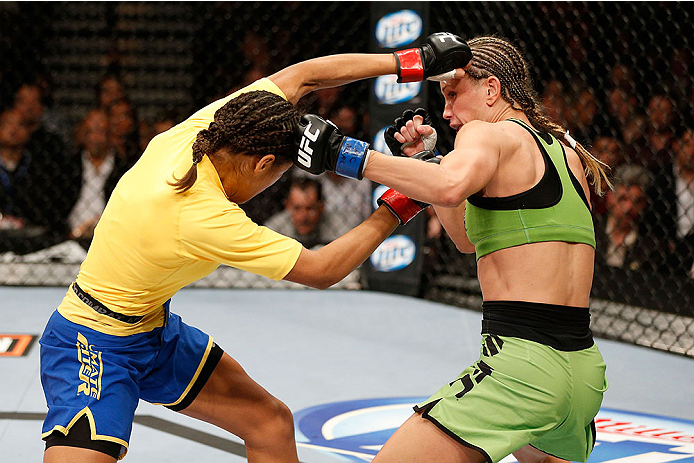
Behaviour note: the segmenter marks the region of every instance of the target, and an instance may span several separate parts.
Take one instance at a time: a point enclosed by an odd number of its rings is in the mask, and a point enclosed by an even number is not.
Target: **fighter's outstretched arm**
[[[317,89],[340,86],[358,80],[389,74],[394,74],[398,71],[394,54],[339,54],[315,58],[292,65],[277,72],[269,77],[283,92],[289,101],[294,104],[305,95]]]
[[[317,89],[339,86],[358,80],[389,74],[397,74],[399,82],[410,82],[419,81],[429,78],[441,78],[455,69],[466,67],[471,57],[471,52],[466,42],[458,36],[448,33],[436,33],[427,37],[423,42],[421,47],[411,48],[390,53],[368,54],[359,53],[332,55],[311,59],[290,66],[268,77],[283,91],[289,102],[295,103],[306,94]]]

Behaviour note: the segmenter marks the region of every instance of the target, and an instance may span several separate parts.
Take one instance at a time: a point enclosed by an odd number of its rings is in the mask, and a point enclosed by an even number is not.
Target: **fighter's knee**
[[[258,425],[244,438],[247,446],[256,447],[260,447],[264,446],[266,442],[271,442],[280,439],[294,439],[294,428],[293,417],[291,411],[286,404],[275,398],[273,398],[264,405]]]

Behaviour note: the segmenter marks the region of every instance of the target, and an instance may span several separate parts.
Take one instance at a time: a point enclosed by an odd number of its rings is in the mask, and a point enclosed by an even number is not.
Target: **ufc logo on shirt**
[[[309,145],[309,141],[315,142],[320,134],[321,130],[317,128],[313,134],[310,130],[311,126],[311,122],[309,122],[305,129],[299,145],[298,160],[304,167],[310,168],[311,164],[313,149]]]

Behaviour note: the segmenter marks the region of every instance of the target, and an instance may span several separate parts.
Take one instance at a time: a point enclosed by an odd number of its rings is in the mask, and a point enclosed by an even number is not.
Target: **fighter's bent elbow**
[[[297,261],[292,269],[283,279],[317,289],[326,289],[340,281],[343,276],[337,275],[333,265],[329,265],[329,261],[323,258],[318,252],[303,248],[301,253]]]
[[[454,208],[459,206],[465,201],[466,197],[459,188],[457,188],[454,186],[446,186],[439,191],[437,202],[436,200],[436,205],[450,208]]]

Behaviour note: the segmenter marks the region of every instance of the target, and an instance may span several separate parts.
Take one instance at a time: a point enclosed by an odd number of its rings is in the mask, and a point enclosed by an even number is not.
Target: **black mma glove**
[[[332,171],[339,175],[361,180],[369,151],[369,144],[365,142],[343,135],[333,123],[313,114],[305,114],[301,118],[294,132],[296,147],[296,155],[293,163],[298,167],[308,172],[316,175],[328,171]]]
[[[402,127],[416,115],[420,116],[424,119],[423,124],[431,126],[432,122],[428,112],[423,108],[418,108],[414,110],[407,109],[403,112],[402,116],[395,119],[392,126],[388,127],[384,133],[384,138],[387,145],[391,152],[395,156],[404,156],[402,149],[405,144],[401,143],[395,138],[395,134],[399,132]],[[433,131],[432,135],[421,136],[425,146],[425,150],[434,152],[437,140],[437,131],[432,127]]]
[[[378,205],[384,204],[399,221],[400,225],[404,225],[414,218],[418,213],[427,208],[429,204],[420,201],[414,200],[390,188],[376,201]],[[438,164],[441,160],[431,151],[426,150],[412,156],[412,158],[422,160],[426,162],[433,162]]]
[[[408,49],[395,52],[397,67],[398,83],[421,81],[431,77],[437,80],[444,79],[442,75],[459,68],[464,68],[469,62],[472,56],[470,48],[462,38],[456,35],[440,31],[427,37],[421,47]],[[445,78],[453,77],[448,74]]]

